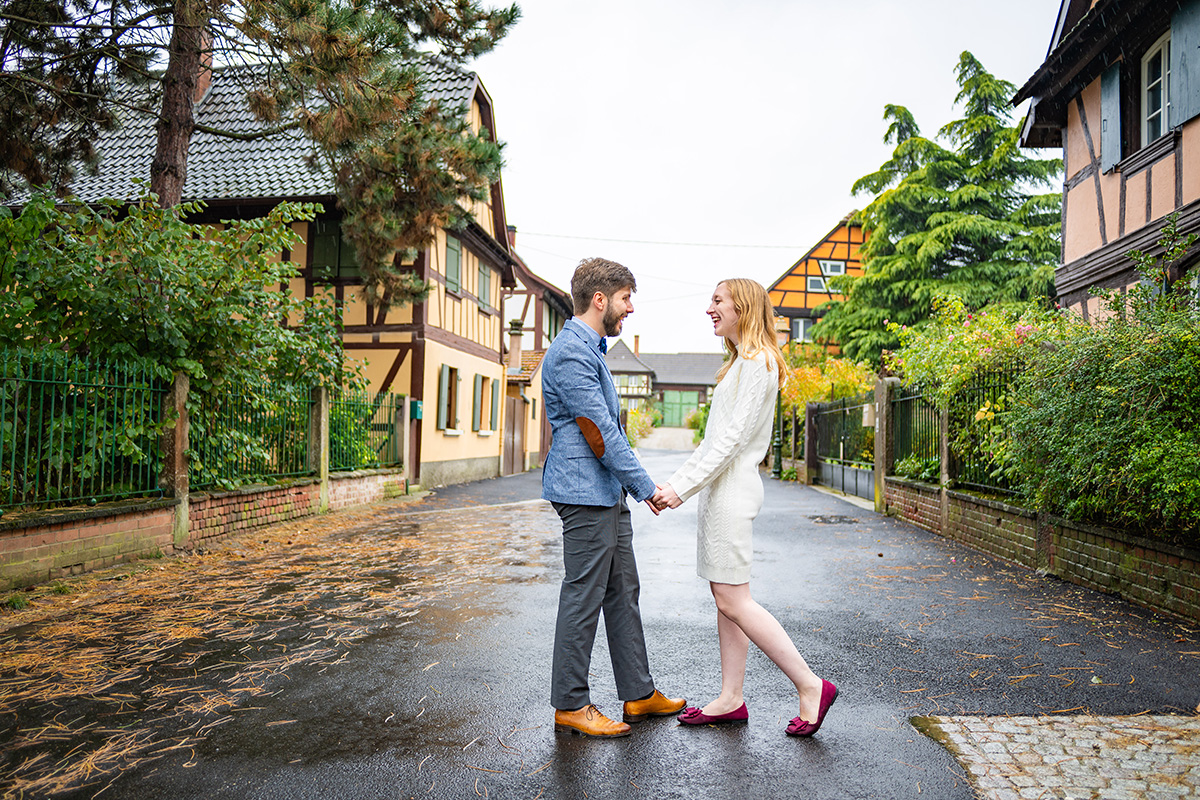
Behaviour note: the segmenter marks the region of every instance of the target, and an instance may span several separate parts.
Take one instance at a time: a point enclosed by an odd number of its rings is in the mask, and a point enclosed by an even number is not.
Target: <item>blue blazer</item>
[[[639,502],[654,495],[656,486],[634,454],[619,424],[619,401],[616,388],[599,347],[601,337],[588,326],[571,318],[551,344],[542,363],[543,408],[552,429],[552,442],[543,471],[543,498],[552,502],[578,505],[615,506],[626,492]]]

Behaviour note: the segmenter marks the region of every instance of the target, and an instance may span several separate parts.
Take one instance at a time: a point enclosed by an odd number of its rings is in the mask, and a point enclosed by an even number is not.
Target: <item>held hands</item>
[[[656,515],[662,510],[666,508],[674,509],[679,507],[683,502],[669,483],[661,485],[656,483],[656,491],[652,497],[646,500],[646,504],[650,505]]]

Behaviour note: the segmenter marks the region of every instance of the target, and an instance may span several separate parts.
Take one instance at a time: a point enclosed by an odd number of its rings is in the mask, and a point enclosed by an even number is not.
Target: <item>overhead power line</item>
[[[642,240],[558,234],[540,233],[521,230],[519,236],[537,236],[551,238],[569,239],[621,243],[628,243],[669,246],[705,247],[720,248],[773,249],[785,249],[792,250],[805,249],[798,246],[790,245],[733,244],[688,242]]]

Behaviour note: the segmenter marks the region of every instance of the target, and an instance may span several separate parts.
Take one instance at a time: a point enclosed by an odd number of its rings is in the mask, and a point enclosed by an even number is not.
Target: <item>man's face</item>
[[[606,336],[618,336],[622,330],[624,318],[633,312],[632,296],[633,290],[627,286],[608,297],[603,319]]]

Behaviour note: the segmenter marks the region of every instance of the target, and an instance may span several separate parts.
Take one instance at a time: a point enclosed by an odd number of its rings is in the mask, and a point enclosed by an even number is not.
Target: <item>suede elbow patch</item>
[[[579,416],[576,421],[580,428],[587,443],[597,458],[602,458],[605,453],[605,443],[602,435],[597,425],[587,417]]]

